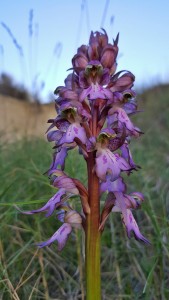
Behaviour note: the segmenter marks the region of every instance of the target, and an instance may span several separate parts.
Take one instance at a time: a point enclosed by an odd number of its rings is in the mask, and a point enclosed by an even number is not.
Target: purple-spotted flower
[[[61,171],[57,170],[52,170],[54,171],[50,171],[50,175],[53,175],[51,179],[52,183],[54,187],[59,188],[58,192],[49,200],[48,201],[45,205],[38,209],[29,211],[23,211],[24,214],[33,214],[47,211],[46,215],[44,216],[48,217],[51,216],[55,209],[60,207],[63,203],[67,201],[70,197],[79,195],[79,191],[74,182],[73,179],[70,178]]]
[[[128,164],[126,160],[121,157],[118,153],[113,154],[109,149],[103,148],[101,148],[97,150],[96,155],[96,165],[95,170],[97,175],[102,181],[106,180],[106,175],[109,174],[110,174],[111,180],[113,181],[117,179],[120,175],[120,172],[123,171],[130,171],[131,169],[130,165]]]
[[[132,212],[140,207],[143,200],[143,195],[138,192],[127,194],[127,187],[124,181],[123,174],[129,175],[133,171],[139,169],[139,166],[134,162],[129,148],[129,144],[133,137],[139,137],[142,132],[133,122],[130,117],[138,112],[137,108],[136,95],[133,89],[135,78],[131,72],[122,70],[116,73],[117,63],[119,34],[113,41],[113,44],[109,43],[107,34],[103,29],[103,32],[91,32],[89,44],[80,46],[72,60],[72,68],[69,69],[70,73],[65,80],[65,85],[57,87],[55,91],[56,98],[55,103],[56,117],[48,121],[49,125],[47,132],[47,139],[54,144],[54,152],[52,162],[47,173],[49,175],[51,183],[57,190],[48,202],[40,208],[22,212],[26,214],[33,214],[45,212],[47,217],[56,214],[57,218],[63,223],[59,229],[45,242],[40,243],[39,247],[47,246],[56,241],[58,242],[58,250],[62,250],[74,226],[84,230],[86,238],[86,257],[89,255],[96,255],[95,251],[99,248],[93,245],[94,241],[100,241],[93,235],[99,235],[104,229],[106,221],[111,213],[118,212],[122,215],[122,221],[126,229],[127,236],[130,237],[132,231],[136,239],[148,243],[148,240],[141,234]],[[77,149],[79,154],[83,156],[87,165],[88,186],[87,187],[76,178],[72,178],[65,173],[65,161],[68,154],[72,149]],[[80,212],[74,210],[70,207],[72,198],[81,200],[81,207]],[[102,211],[100,205],[100,199],[102,194],[106,194],[105,201]],[[77,168],[76,160],[71,162]]]
[[[96,148],[97,149],[96,154],[96,163],[95,170],[98,177],[103,181],[105,181],[108,174],[110,175],[110,179],[111,181],[115,181],[120,175],[121,171],[128,171],[128,172],[132,170],[132,168],[128,162],[121,156],[117,153],[112,153],[120,147],[124,141],[123,140],[123,134],[121,134],[120,138],[115,132],[115,131],[109,128],[104,128],[101,132],[98,138],[98,142]]]
[[[110,80],[110,76],[109,71],[108,69],[103,69],[103,67],[99,61],[90,61],[90,63],[86,66],[85,71],[81,71],[79,75],[79,81],[80,87],[84,89],[80,95],[80,101],[83,101],[87,96],[89,100],[93,100],[98,98],[105,99],[113,98],[113,94],[110,90],[110,89],[105,88],[104,86],[108,84]]]

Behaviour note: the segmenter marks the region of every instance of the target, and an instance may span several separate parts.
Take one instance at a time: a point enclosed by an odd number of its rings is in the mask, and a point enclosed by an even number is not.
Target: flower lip
[[[61,251],[64,247],[72,230],[72,226],[70,224],[66,223],[64,223],[47,241],[36,244],[41,248],[45,246],[49,246],[55,241],[59,242],[58,243],[58,251]]]
[[[151,244],[141,233],[134,217],[130,209],[127,209],[126,212],[126,217],[124,217],[123,215],[122,220],[126,228],[126,230],[128,238],[132,237],[131,236],[131,232],[133,232],[135,239],[139,241],[139,240],[145,243],[150,245]]]
[[[131,172],[132,169],[130,165],[117,153],[114,154],[107,148],[98,147],[96,154],[96,161],[95,170],[97,175],[102,181],[106,181],[106,177],[109,173],[112,181],[116,180],[119,176],[121,171],[126,171]]]

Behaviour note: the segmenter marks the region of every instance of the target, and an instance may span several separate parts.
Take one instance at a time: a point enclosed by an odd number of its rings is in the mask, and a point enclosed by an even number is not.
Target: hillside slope
[[[37,136],[43,138],[46,130],[48,126],[47,121],[50,117],[51,118],[55,117],[55,112],[54,103],[46,104],[42,105],[19,100],[9,97],[0,95],[0,132],[3,137],[9,141],[12,141],[24,137]]]

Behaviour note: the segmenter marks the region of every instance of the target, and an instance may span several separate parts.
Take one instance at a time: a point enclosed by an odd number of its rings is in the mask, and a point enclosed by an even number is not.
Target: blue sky
[[[32,81],[36,78],[36,89],[40,89],[43,85],[42,94],[43,100],[47,99],[47,95],[53,91],[57,85],[62,85],[67,73],[66,70],[71,67],[71,59],[75,53],[77,47],[88,42],[89,35],[91,30],[95,31],[104,26],[108,34],[110,43],[119,31],[120,33],[118,66],[118,70],[129,70],[135,74],[136,78],[136,86],[150,85],[159,82],[169,82],[169,0],[163,0],[160,1],[146,0],[139,1],[135,0],[123,0],[119,1],[109,0],[71,0],[33,0],[26,1],[20,0],[1,0],[0,21],[5,23],[9,27],[16,38],[18,43],[23,48],[23,57],[20,56],[18,51],[2,25],[0,27],[0,71],[4,71],[12,75],[16,81],[24,84],[32,90]],[[31,9],[33,9],[32,38],[30,38],[29,19],[29,14]]]

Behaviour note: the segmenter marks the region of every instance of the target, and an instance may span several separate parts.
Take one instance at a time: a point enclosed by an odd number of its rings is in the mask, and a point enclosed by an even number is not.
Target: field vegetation
[[[0,299],[30,300],[37,299],[73,300],[84,299],[84,242],[83,235],[78,231],[74,231],[62,253],[58,252],[56,243],[49,248],[37,249],[36,243],[47,239],[55,232],[59,225],[55,217],[47,219],[41,214],[31,216],[23,215],[15,209],[15,204],[24,210],[38,208],[55,193],[54,189],[50,184],[48,178],[42,174],[49,168],[52,156],[52,145],[39,138],[25,139],[18,142],[0,144],[0,174],[1,178],[0,193],[0,216],[1,224],[0,247]],[[143,168],[126,178],[131,191],[142,191],[145,195],[145,202],[140,210],[136,211],[135,215],[141,231],[151,242],[150,246],[144,245],[132,239],[128,240],[121,222],[119,214],[113,214],[108,221],[102,237],[102,300],[146,299],[151,300],[169,299],[169,199],[169,86],[165,86],[158,86],[145,91],[139,97],[139,109],[145,111],[133,118],[138,127],[142,129],[145,134],[138,140],[132,140],[131,147],[134,161]],[[85,169],[85,163],[74,150],[69,156],[66,165],[66,169],[69,174],[86,182]],[[78,207],[78,201],[74,198],[72,205]]]

